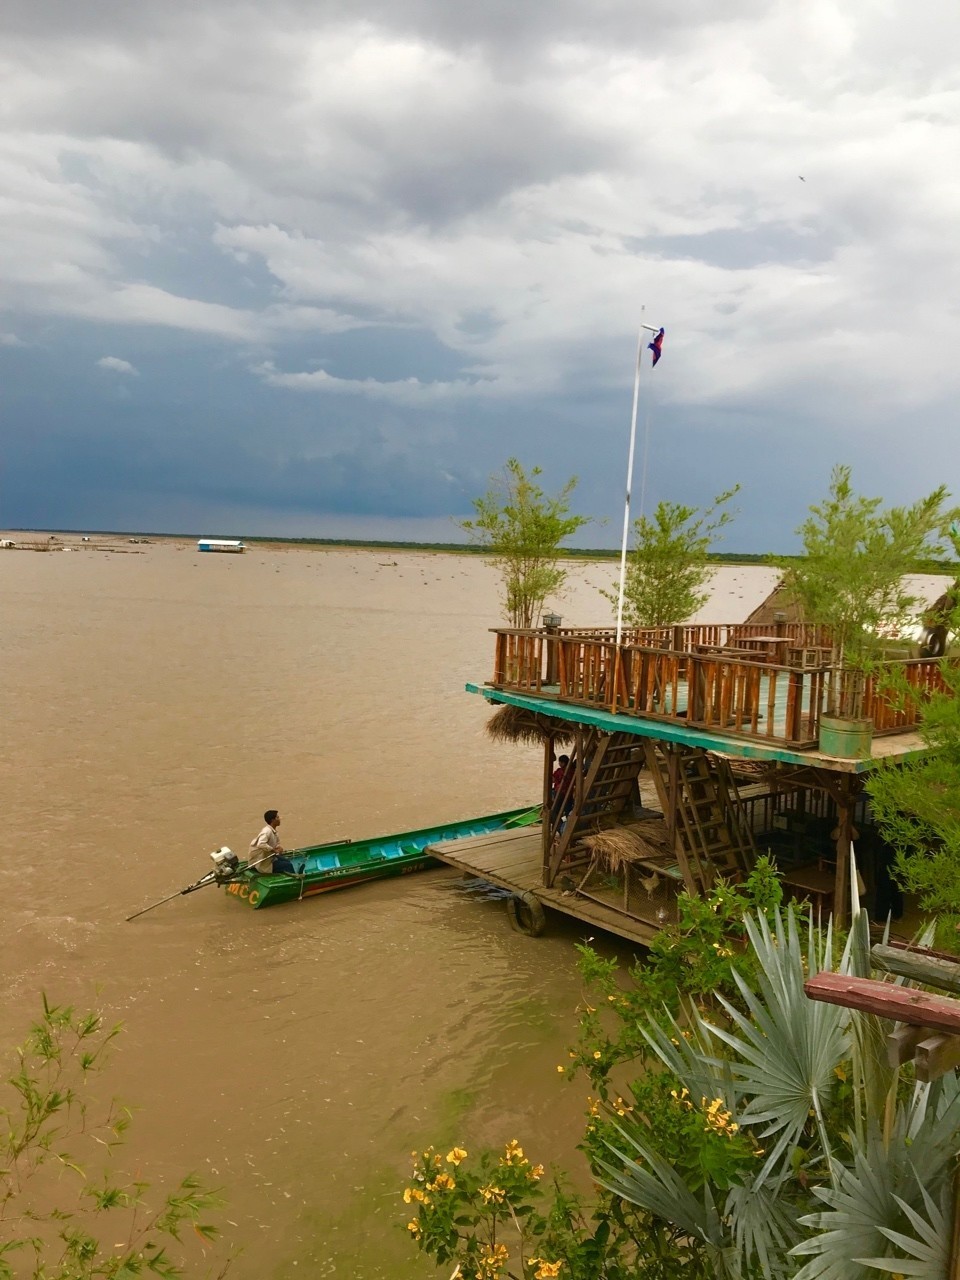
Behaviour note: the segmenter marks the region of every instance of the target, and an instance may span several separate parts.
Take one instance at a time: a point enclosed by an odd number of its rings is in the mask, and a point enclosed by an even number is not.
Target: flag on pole
[[[659,360],[662,354],[662,347],[664,336],[664,329],[662,326],[652,341],[648,345],[648,349],[652,350],[652,366],[655,367]]]

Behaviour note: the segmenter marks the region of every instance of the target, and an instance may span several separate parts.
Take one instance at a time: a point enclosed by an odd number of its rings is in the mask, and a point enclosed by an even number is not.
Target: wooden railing
[[[946,686],[942,675],[940,659],[917,659],[885,664],[876,676],[867,679],[864,700],[864,716],[873,719],[876,733],[891,733],[908,731],[915,728],[921,719],[923,703],[934,693],[946,691]]]
[[[825,710],[832,671],[821,631],[796,624],[778,624],[784,635],[752,623],[624,632],[619,651],[612,629],[542,631],[497,630],[493,686],[647,718],[681,722],[718,732],[776,742],[800,749],[816,745],[821,713]],[[890,693],[887,673],[882,669],[865,682],[864,715],[873,719],[877,733],[900,733],[917,727],[923,703],[933,692],[944,688],[938,659],[885,664],[897,671],[904,691],[899,698]],[[667,645],[680,631],[690,647]]]

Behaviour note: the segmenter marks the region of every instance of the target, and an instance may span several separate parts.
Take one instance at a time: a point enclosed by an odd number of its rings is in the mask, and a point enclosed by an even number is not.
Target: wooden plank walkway
[[[591,928],[600,928],[637,944],[648,946],[660,930],[655,923],[648,924],[616,908],[557,887],[546,889],[542,883],[542,854],[541,827],[537,825],[458,839],[429,846],[425,852],[462,872],[516,893],[532,891],[544,905],[583,922]]]

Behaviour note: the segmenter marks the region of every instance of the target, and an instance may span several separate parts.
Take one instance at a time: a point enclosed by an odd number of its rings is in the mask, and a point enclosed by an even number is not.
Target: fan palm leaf
[[[774,917],[772,929],[764,918],[745,921],[749,938],[759,963],[756,992],[738,974],[734,975],[746,1010],[745,1014],[721,998],[733,1028],[711,1027],[712,1032],[733,1054],[733,1077],[749,1100],[737,1120],[743,1125],[758,1127],[762,1139],[775,1139],[758,1179],[759,1186],[769,1178],[779,1184],[792,1175],[793,1152],[814,1116],[824,1154],[829,1162],[831,1149],[822,1110],[836,1080],[835,1068],[849,1053],[849,1010],[808,999],[803,989],[807,974],[832,967],[832,933],[829,927],[823,932],[810,928],[806,952],[801,945],[796,914],[792,907]]]
[[[862,1280],[865,1267],[932,1280],[945,1280],[950,1243],[949,1201],[951,1181],[941,1176],[939,1186],[931,1187],[930,1171],[914,1162],[912,1151],[901,1139],[888,1149],[876,1139],[856,1154],[852,1167],[840,1169],[836,1186],[817,1188],[815,1194],[829,1206],[826,1210],[803,1217],[800,1224],[817,1233],[793,1248],[793,1256],[811,1259],[796,1273],[796,1280]]]

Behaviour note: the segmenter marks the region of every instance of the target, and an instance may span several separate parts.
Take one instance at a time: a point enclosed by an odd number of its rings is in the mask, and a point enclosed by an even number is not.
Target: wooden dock
[[[503,831],[432,845],[426,851],[439,860],[470,876],[474,876],[516,894],[532,891],[544,906],[581,921],[592,929],[598,928],[647,947],[661,929],[654,918],[649,923],[618,906],[619,892],[614,890],[605,893],[592,889],[590,897],[556,884],[550,888],[544,887],[542,873],[543,855],[541,825]]]

